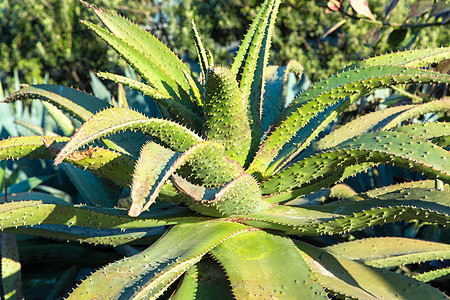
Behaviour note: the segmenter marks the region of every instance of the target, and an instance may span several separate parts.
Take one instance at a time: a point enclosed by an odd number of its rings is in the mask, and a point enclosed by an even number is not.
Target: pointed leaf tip
[[[134,203],[132,204],[131,205],[131,206],[129,210],[128,215],[132,217],[136,217],[139,216],[142,210],[141,207]]]

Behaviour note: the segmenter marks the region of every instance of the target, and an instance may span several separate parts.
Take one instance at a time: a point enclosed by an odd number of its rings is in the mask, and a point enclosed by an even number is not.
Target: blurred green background
[[[366,18],[362,20],[345,16],[339,12],[326,13],[327,2],[340,2],[336,0],[309,1],[295,0],[284,0],[281,5],[272,46],[270,63],[283,65],[292,59],[298,60],[304,67],[310,78],[315,81],[354,61],[362,58],[399,49],[420,47],[444,46],[450,44],[448,24],[450,5],[447,1],[421,0],[413,1],[400,1],[386,18],[386,9],[399,1],[393,0],[369,0],[368,4],[377,21],[387,22],[394,24],[438,23],[442,25],[419,28],[401,28],[389,26],[380,27]],[[77,20],[95,18],[79,0],[2,0],[0,4],[0,79],[3,86],[11,90],[14,70],[18,70],[22,83],[40,82],[47,73],[51,83],[69,85],[89,90],[89,71],[107,71],[120,72],[126,64],[105,44]],[[123,0],[92,0],[88,3],[117,11],[151,32],[171,48],[186,62],[192,63],[195,68],[196,54],[191,32],[191,19],[194,19],[204,43],[214,55],[216,64],[228,64],[256,12],[256,8],[263,1],[251,0],[177,0],[164,1],[144,0],[135,1]],[[324,32],[341,21],[345,23],[324,38]],[[352,15],[352,10],[346,1],[342,1],[342,10]],[[435,7],[442,3],[437,12]]]

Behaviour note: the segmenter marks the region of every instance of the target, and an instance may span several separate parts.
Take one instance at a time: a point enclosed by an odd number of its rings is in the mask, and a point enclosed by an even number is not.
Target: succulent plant
[[[200,81],[178,57],[150,34],[113,12],[90,6],[108,30],[89,22],[83,22],[114,48],[141,75],[142,81],[104,72],[99,75],[138,90],[157,101],[162,118],[149,117],[130,108],[114,106],[86,93],[62,86],[40,85],[27,87],[7,97],[6,102],[28,99],[38,99],[51,103],[83,123],[71,137],[55,136],[16,137],[0,141],[1,160],[27,157],[54,159],[55,164],[66,163],[86,169],[131,189],[130,209],[72,205],[42,193],[19,194],[9,197],[9,202],[0,205],[0,228],[7,233],[21,233],[108,246],[135,244],[149,246],[128,257],[106,265],[89,276],[70,293],[68,299],[152,299],[160,296],[171,299],[218,298],[283,298],[287,299],[340,297],[370,299],[401,297],[407,299],[446,298],[445,294],[425,283],[448,274],[448,268],[422,273],[413,278],[386,270],[406,264],[449,259],[450,248],[447,244],[404,238],[382,238],[348,241],[320,248],[313,238],[341,234],[398,221],[416,222],[447,227],[449,222],[450,155],[448,151],[449,124],[445,122],[403,126],[405,121],[428,112],[447,112],[450,104],[448,99],[417,105],[394,107],[358,118],[319,139],[319,135],[342,112],[359,98],[378,88],[398,84],[450,83],[450,76],[423,68],[450,57],[450,48],[412,50],[388,54],[358,62],[316,83],[295,97],[288,96],[287,77],[303,72],[294,61],[285,67],[267,67],[271,36],[280,0],[265,0],[249,29],[230,68],[214,65],[212,55],[203,47],[200,37],[193,31],[202,73]],[[393,164],[423,173],[432,179],[386,187],[357,195],[346,188],[334,191],[342,200],[321,205],[306,205],[299,198],[381,164]],[[217,279],[217,263],[222,267],[227,279]]]

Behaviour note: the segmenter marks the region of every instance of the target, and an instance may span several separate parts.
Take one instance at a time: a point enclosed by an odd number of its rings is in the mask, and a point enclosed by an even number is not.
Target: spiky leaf
[[[443,48],[423,49],[419,49],[409,50],[393,53],[386,54],[370,58],[353,64],[344,69],[349,69],[357,67],[372,66],[398,66],[419,67],[423,67],[429,65],[433,63],[439,62],[450,58],[450,47],[441,47]]]
[[[377,299],[390,298],[394,295],[404,299],[448,299],[443,293],[430,286],[403,275],[387,271],[382,271],[355,261],[345,259],[341,257],[333,255],[323,250],[302,242],[296,242],[297,246],[306,253],[305,259],[321,285],[331,292],[341,296],[363,299]]]
[[[323,150],[332,148],[347,140],[369,131],[393,129],[404,121],[417,117],[427,113],[436,112],[447,112],[450,108],[450,100],[444,100],[434,101],[419,105],[410,105],[396,106],[371,113],[359,117],[345,124],[318,141],[313,147],[317,150]],[[425,125],[429,127],[434,125]],[[419,127],[423,125],[415,125]],[[399,130],[399,131],[406,132],[406,131]]]
[[[329,299],[302,258],[297,248],[288,238],[270,234],[263,231],[251,231],[229,239],[212,249],[211,253],[225,269],[231,284],[232,291],[237,299],[294,299],[298,298],[307,299]]]
[[[129,211],[129,216],[137,216],[144,210],[148,210],[149,206],[154,202],[164,184],[172,173],[169,169],[180,155],[180,153],[175,152],[161,146],[154,142],[150,142],[143,146],[139,160],[137,161],[133,175],[133,180],[131,194],[132,204]]]
[[[248,110],[247,115],[249,119],[251,128],[251,153],[255,153],[260,142],[261,130],[261,110],[262,98],[264,93],[265,71],[268,61],[269,51],[273,29],[280,2],[280,0],[266,0],[261,7],[242,43],[232,65],[231,69],[240,83],[239,87],[241,88],[243,99],[245,99]]]
[[[334,255],[341,256],[347,259],[357,260],[373,267],[384,268],[395,266],[400,266],[408,264],[419,263],[432,260],[442,260],[450,258],[450,245],[441,243],[420,240],[407,238],[393,237],[381,237],[377,238],[363,239],[341,243],[324,248],[324,250]]]
[[[97,174],[112,180],[121,185],[125,186],[129,186],[131,182],[131,176],[135,161],[132,157],[117,152],[97,147],[74,152],[64,159],[76,166],[87,169]],[[0,141],[0,160],[24,158],[24,157],[46,159],[53,159],[63,146],[69,139],[68,137],[34,136],[22,137],[5,139]]]
[[[188,129],[174,122],[161,119],[149,118],[135,111],[125,108],[115,107],[102,111],[95,115],[83,124],[60,152],[55,160],[55,164],[61,163],[63,159],[80,147],[92,141],[114,133],[126,130],[138,130],[150,136],[163,144],[176,151],[183,151],[202,140],[200,137]]]
[[[86,121],[93,115],[98,112],[107,108],[111,107],[108,103],[87,93],[74,89],[63,86],[42,84],[44,85],[39,85],[29,86],[19,90],[8,97],[4,101],[8,103],[14,102],[20,100],[37,99],[48,102],[68,113],[81,121]]]
[[[276,206],[264,212],[252,214],[245,217],[244,223],[260,228],[281,230],[289,234],[328,234],[341,233],[377,225],[404,220],[409,222],[414,221],[421,221],[430,224],[439,224],[445,226],[450,225],[449,192],[430,189],[415,188],[404,191],[396,191],[381,195],[376,198],[356,196],[350,201],[334,204],[334,203],[318,206]]]
[[[147,32],[137,25],[129,21],[113,12],[89,5],[102,22],[111,32],[115,36],[126,44],[131,46],[156,65],[156,67],[166,74],[170,75],[176,83],[175,85],[164,75],[159,74],[165,83],[171,85],[172,89],[176,90],[178,85],[182,87],[186,95],[189,95],[190,85],[189,81],[185,78],[185,71],[191,77],[193,76],[187,66],[167,47],[151,34]],[[151,74],[144,73],[144,76],[154,76]],[[143,61],[139,63],[145,64],[147,62]],[[117,49],[121,54],[122,49]],[[200,87],[197,81],[198,89]]]
[[[201,129],[202,120],[199,116],[183,104],[179,102],[175,101],[170,97],[163,94],[154,88],[138,81],[124,76],[103,72],[99,72],[98,76],[109,80],[126,85],[133,89],[135,89],[150,97],[160,104],[166,108],[175,116],[179,119],[183,121],[192,128],[197,130]]]
[[[188,196],[186,200],[188,205],[193,209],[201,214],[220,217],[238,215],[242,215],[267,210],[271,205],[263,199],[262,200],[258,184],[254,178],[248,174],[244,173],[221,188],[211,189],[202,186],[194,185],[180,177],[175,175],[172,177],[172,181],[177,189],[182,193]]]
[[[111,264],[97,271],[89,277],[71,293],[68,299],[77,299],[84,297],[106,299],[119,299],[124,297],[128,299],[155,298],[162,294],[172,283],[188,269],[197,262],[211,249],[225,240],[248,230],[246,226],[234,223],[220,222],[209,222],[194,224],[185,224],[173,227],[170,231],[150,247],[138,254]]]
[[[297,131],[305,126],[317,115],[333,104],[340,103],[338,107],[330,112],[322,123],[314,130],[306,141],[300,145],[295,146],[286,157],[275,166],[271,166],[270,174],[289,162],[292,158],[309,144],[324,128],[331,121],[346,107],[361,96],[377,88],[394,84],[415,82],[416,83],[439,82],[446,83],[450,82],[450,76],[430,71],[393,66],[373,66],[348,70],[333,75],[319,82],[296,98],[283,114],[278,125],[264,142],[249,168],[249,172],[266,176],[270,175],[266,172],[269,165],[279,152],[295,135]]]
[[[373,163],[386,163],[402,166],[425,173],[431,177],[440,178],[446,182],[450,181],[450,171],[448,162],[450,158],[449,152],[427,141],[401,133],[387,132],[372,132],[360,136],[352,141],[340,144],[337,149],[322,153],[303,160],[277,174],[262,184],[262,193],[267,194],[274,194],[278,192],[290,191],[310,185],[314,185],[316,189],[330,185],[363,170],[354,166],[371,167]]]
[[[221,143],[225,146],[227,156],[243,165],[246,161],[249,152],[251,140],[251,133],[246,113],[247,105],[241,93],[234,75],[233,75],[229,69],[221,67],[215,67],[208,70],[205,87],[206,91],[205,98],[205,110],[207,117],[207,135],[208,139],[217,141]]]

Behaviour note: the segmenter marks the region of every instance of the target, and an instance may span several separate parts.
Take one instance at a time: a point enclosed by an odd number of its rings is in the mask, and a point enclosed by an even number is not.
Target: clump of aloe
[[[397,221],[414,222],[446,227],[449,222],[450,155],[448,151],[448,122],[404,125],[405,121],[424,114],[446,112],[450,104],[446,99],[386,109],[359,117],[319,139],[319,134],[346,109],[361,97],[381,87],[403,84],[449,84],[449,75],[424,68],[450,57],[450,48],[412,50],[375,57],[354,64],[316,83],[293,98],[289,92],[290,77],[301,78],[303,70],[295,60],[284,67],[268,66],[270,42],[280,0],[265,0],[242,42],[231,68],[215,66],[211,52],[205,49],[195,27],[193,31],[201,70],[200,80],[176,55],[149,33],[115,13],[89,5],[105,27],[88,22],[84,23],[117,51],[140,76],[142,80],[134,80],[117,74],[99,73],[100,77],[112,80],[140,91],[158,104],[160,117],[150,117],[129,108],[112,105],[85,93],[70,88],[50,85],[31,86],[14,93],[6,101],[33,99],[50,102],[82,123],[71,137],[38,136],[12,138],[0,141],[0,154],[3,159],[30,157],[54,159],[55,164],[68,163],[87,169],[132,190],[130,209],[79,206],[61,203],[42,194],[18,195],[15,201],[0,205],[1,229],[8,232],[22,233],[111,246],[140,244],[147,248],[137,248],[133,255],[107,265],[93,273],[71,292],[69,298],[128,299],[155,298],[188,299],[230,296],[237,298],[326,298],[330,296],[370,299],[401,297],[406,299],[445,298],[444,294],[424,282],[448,275],[447,268],[409,277],[386,269],[408,264],[448,258],[450,247],[445,244],[406,238],[383,238],[348,241],[320,248],[320,237],[337,235]],[[338,190],[340,201],[321,205],[306,205],[303,196],[328,188],[335,194],[343,180],[381,164],[392,164],[425,174],[429,180],[391,186],[357,195],[350,189]],[[212,289],[207,286],[213,283],[218,288]]]

